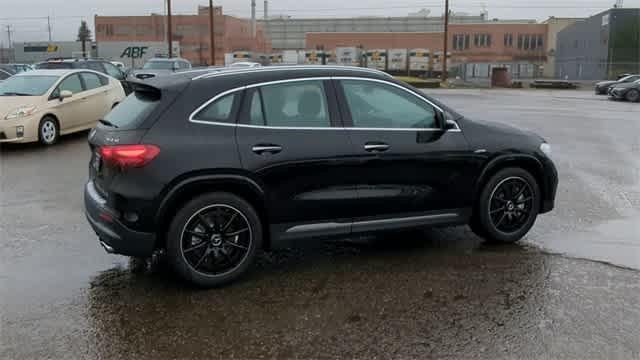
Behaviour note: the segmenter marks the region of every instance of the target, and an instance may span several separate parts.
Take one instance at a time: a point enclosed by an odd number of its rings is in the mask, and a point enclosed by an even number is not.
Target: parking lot
[[[64,137],[58,145],[48,148],[37,145],[2,146],[0,162],[1,197],[0,202],[0,359],[61,358],[123,359],[142,358],[430,358],[640,358],[640,116],[640,104],[609,101],[588,91],[442,89],[426,91],[471,118],[500,121],[535,131],[551,142],[560,177],[556,210],[540,217],[532,231],[520,245],[486,246],[465,227],[436,229],[326,242],[312,242],[302,247],[264,254],[247,278],[226,288],[205,291],[189,288],[158,264],[146,269],[103,251],[84,217],[82,195],[89,159],[86,132]]]

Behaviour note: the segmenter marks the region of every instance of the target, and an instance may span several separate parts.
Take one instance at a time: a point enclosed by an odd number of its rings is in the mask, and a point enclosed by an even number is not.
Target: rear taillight
[[[143,167],[153,160],[160,152],[160,148],[154,145],[147,145],[139,144],[137,145],[126,145],[104,146],[100,147],[100,153],[104,162],[107,163],[124,168],[132,168]]]

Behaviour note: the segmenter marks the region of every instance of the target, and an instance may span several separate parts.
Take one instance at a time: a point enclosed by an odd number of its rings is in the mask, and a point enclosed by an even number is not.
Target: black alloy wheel
[[[488,211],[491,222],[496,229],[504,233],[512,233],[517,231],[525,225],[533,208],[533,191],[527,181],[520,177],[510,177],[501,181],[495,188],[490,198]]]
[[[531,228],[535,222],[540,208],[540,192],[538,184],[531,174],[522,168],[508,168],[500,171],[490,178],[484,187],[474,210],[474,214],[470,224],[473,232],[491,242],[510,243],[520,240]]]
[[[241,263],[248,254],[252,239],[250,226],[245,216],[238,210],[228,205],[216,204],[205,207],[192,216],[185,226],[181,240],[181,250],[186,262],[195,270],[208,275],[220,275],[231,271]]]
[[[250,205],[242,199],[232,194],[224,193],[211,193],[199,197],[187,203],[178,213],[171,224],[167,240],[167,253],[170,261],[182,277],[200,286],[207,287],[222,285],[238,277],[248,270],[254,259],[257,251],[261,246],[261,239],[262,235],[260,221],[256,213]]]

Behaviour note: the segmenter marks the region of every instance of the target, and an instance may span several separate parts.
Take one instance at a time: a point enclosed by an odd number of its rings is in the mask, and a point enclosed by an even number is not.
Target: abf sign
[[[126,48],[125,48],[121,55],[120,54],[120,58],[132,58],[134,59],[141,58],[146,54],[149,47],[145,46],[131,46]]]

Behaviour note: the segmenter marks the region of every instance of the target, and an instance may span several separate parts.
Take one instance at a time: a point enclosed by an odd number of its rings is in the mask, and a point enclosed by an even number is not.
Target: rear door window
[[[331,127],[327,98],[322,80],[307,80],[295,82],[261,86],[258,91],[254,91],[251,101],[251,115],[250,120],[253,125],[264,125],[274,127]]]
[[[148,92],[144,92],[136,91],[128,97],[103,118],[113,124],[120,130],[130,130],[137,129],[151,114],[159,105],[161,103],[159,94]]]
[[[86,88],[86,90],[90,90],[98,88],[104,86],[106,78],[105,78],[94,73],[90,73],[88,72],[84,73],[83,71],[82,75],[81,75],[84,81]]]

